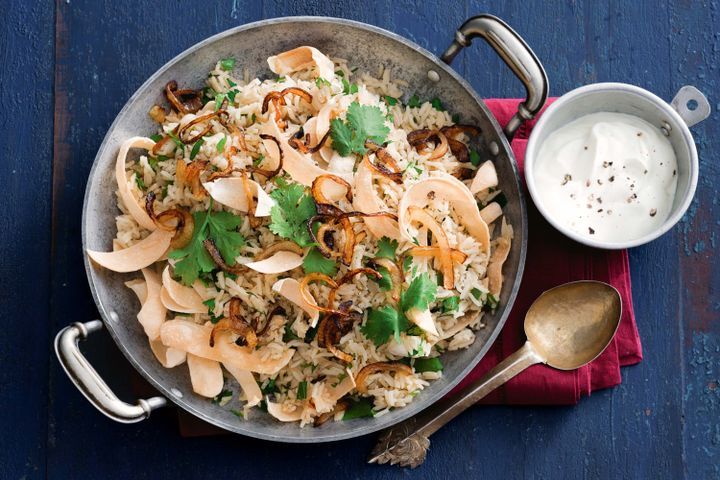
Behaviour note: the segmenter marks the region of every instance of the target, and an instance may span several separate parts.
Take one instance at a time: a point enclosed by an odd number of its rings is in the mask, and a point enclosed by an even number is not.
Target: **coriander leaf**
[[[379,285],[382,290],[387,291],[391,290],[393,287],[393,283],[392,278],[388,269],[379,265],[377,268],[377,272],[381,274],[381,278],[377,280],[373,278]]]
[[[382,237],[379,241],[377,245],[377,251],[374,258],[386,258],[394,260],[396,256],[396,250],[398,246],[398,240],[392,240],[387,237]]]
[[[194,222],[194,227],[192,239],[188,245],[181,249],[173,250],[168,253],[168,257],[179,261],[175,263],[173,268],[174,274],[180,278],[182,283],[189,286],[196,280],[201,272],[211,272],[216,266],[214,262],[204,247],[203,242],[207,237],[207,232],[206,223],[210,212],[196,212],[193,214]]]
[[[161,141],[160,140],[164,137],[160,134],[155,134],[151,136],[149,138],[155,142]]]
[[[342,417],[343,421],[348,420],[359,418],[374,417],[373,403],[370,399],[366,398],[360,398],[359,400],[353,401],[350,405],[345,411]]]
[[[459,305],[460,297],[458,296],[446,297],[448,298],[443,299],[442,304],[442,313],[449,313],[457,311]]]
[[[383,97],[385,101],[389,106],[393,106],[397,104],[398,103],[398,99],[397,98],[386,95],[383,96]]]
[[[480,299],[482,295],[482,291],[477,288],[472,288],[470,292],[475,298],[475,299],[480,300]]]
[[[307,398],[307,381],[301,381],[298,386],[296,398],[298,400],[303,400]]]
[[[234,87],[238,85],[237,84],[228,78],[227,80],[226,80],[228,84],[230,87]]]
[[[307,222],[317,211],[313,199],[305,193],[305,186],[293,183],[281,185],[269,194],[277,203],[271,208],[271,222],[269,227],[272,232],[284,238],[292,240],[302,247],[312,245],[312,240],[307,229]]]
[[[323,85],[327,86],[331,86],[331,83],[327,80],[321,77],[318,77],[315,82],[317,87],[321,89]]]
[[[235,265],[235,259],[239,254],[240,249],[245,245],[245,239],[237,230],[238,226],[242,223],[242,219],[238,216],[234,215],[229,212],[221,211],[208,216],[209,236],[214,242],[221,254],[223,258],[228,265]]]
[[[428,309],[430,304],[435,300],[437,289],[437,284],[431,280],[429,275],[425,272],[415,277],[412,281],[407,289],[401,295],[400,305],[403,312],[413,308],[420,310],[424,310]]]
[[[343,156],[348,156],[356,149],[364,148],[364,145],[359,146],[354,143],[353,136],[353,132],[348,124],[344,123],[341,119],[336,118],[331,121],[331,128],[332,148],[334,149]]]
[[[420,103],[419,98],[415,93],[408,101],[407,106],[411,108],[415,108],[420,107]]]
[[[280,83],[284,83],[286,80],[287,79],[283,76],[281,76],[276,79],[276,82]]]
[[[456,124],[460,122],[460,115],[456,113],[452,115],[452,122]]]
[[[143,191],[147,189],[147,187],[144,182],[144,177],[140,175],[137,173],[135,173],[135,182],[138,188]]]
[[[477,167],[480,163],[480,157],[477,151],[471,149],[469,157],[472,164],[472,165]]]
[[[223,71],[230,71],[234,69],[236,62],[235,58],[229,58],[223,59],[220,61],[220,65]]]
[[[435,358],[417,358],[414,360],[413,367],[416,373],[429,372],[438,372],[443,370],[443,366],[439,358],[433,357]]]
[[[244,413],[242,411],[235,409],[231,409],[230,412],[236,416],[244,419],[245,417]]]
[[[334,119],[331,123],[331,135],[334,149],[344,156],[354,153],[363,155],[368,152],[364,142],[369,139],[378,144],[383,144],[390,130],[385,124],[386,120],[378,107],[361,105],[357,102],[352,102],[348,109],[345,121]]]
[[[226,134],[217,144],[216,147],[218,153],[222,153],[226,144],[227,138]]]
[[[368,318],[366,324],[361,327],[361,332],[378,347],[386,343],[392,335],[398,342],[400,339],[400,332],[406,330],[409,324],[407,319],[391,306],[385,306],[378,309],[369,309]]]
[[[182,149],[180,150],[184,150],[185,144],[178,138],[176,134],[170,133],[168,133],[168,135],[172,140],[176,147]]]
[[[403,271],[405,272],[409,270],[412,265],[413,261],[413,260],[412,256],[409,256],[409,255],[405,257],[403,261]]]
[[[344,72],[341,70],[337,70],[339,71],[335,71],[335,75],[339,76],[340,77],[344,77]]]
[[[197,212],[193,213],[194,223],[193,235],[187,246],[181,249],[173,250],[168,253],[169,258],[179,260],[174,266],[174,274],[180,278],[182,283],[189,286],[204,272],[211,272],[217,267],[202,243],[208,238],[212,239],[226,262],[231,265],[235,264],[235,259],[239,254],[240,249],[245,243],[244,237],[236,230],[241,222],[241,218],[228,212],[220,212],[212,213],[212,203],[208,212]]]
[[[312,247],[303,260],[303,269],[306,274],[318,272],[333,277],[337,272],[337,266],[335,261],[325,258],[322,254],[316,247]]]
[[[358,92],[358,88],[357,84],[352,84],[348,82],[344,77],[340,80],[342,81],[343,89],[343,94],[347,95],[354,94]]]
[[[200,138],[193,146],[190,155],[190,160],[194,160],[194,159],[197,155],[199,153],[200,149],[204,143],[205,142],[203,138]]]
[[[445,111],[442,104],[441,100],[437,97],[436,97],[432,99],[431,99],[430,103],[435,110],[441,111]]]
[[[286,323],[284,329],[284,333],[282,339],[285,343],[289,342],[293,340],[300,340],[301,338],[297,336],[293,330],[292,331],[291,325],[290,323]]]
[[[499,299],[498,299],[492,294],[488,293],[486,299],[484,303],[483,310],[486,311],[494,311],[497,307],[499,304]]]

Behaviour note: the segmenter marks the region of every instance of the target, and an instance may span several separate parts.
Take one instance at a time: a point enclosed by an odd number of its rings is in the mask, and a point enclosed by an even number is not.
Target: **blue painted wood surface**
[[[296,477],[349,478],[720,478],[720,282],[716,257],[720,216],[718,192],[720,119],[720,9],[717,1],[581,1],[445,2],[265,1],[175,2],[63,0],[55,4],[5,0],[0,21],[0,124],[4,133],[0,167],[0,250],[2,338],[0,344],[0,478],[292,478]],[[701,160],[701,177],[695,202],[679,227],[662,239],[631,251],[634,298],[645,358],[641,365],[623,370],[623,385],[596,394],[572,408],[476,407],[435,435],[428,461],[415,472],[363,464],[373,437],[321,445],[278,445],[235,436],[179,438],[175,411],[161,410],[149,421],[129,426],[116,424],[96,413],[66,379],[51,353],[51,336],[69,322],[90,320],[97,315],[86,284],[79,235],[82,198],[92,159],[111,121],[134,90],[168,59],[201,39],[235,25],[277,16],[307,14],[352,18],[394,31],[437,53],[448,44],[456,27],[467,17],[480,12],[494,13],[509,22],[531,44],[548,71],[553,96],[597,80],[637,83],[668,100],[681,85],[694,84],[708,95],[715,110],[711,118],[693,129]],[[484,97],[521,96],[522,89],[487,47],[478,44],[458,57],[456,67]],[[129,379],[137,377],[105,333],[83,346],[92,362],[126,400],[133,397]]]

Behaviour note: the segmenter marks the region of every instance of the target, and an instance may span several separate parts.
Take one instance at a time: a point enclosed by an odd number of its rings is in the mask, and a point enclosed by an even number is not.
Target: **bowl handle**
[[[80,338],[85,339],[89,334],[100,330],[103,325],[98,319],[85,323],[75,323],[63,329],[57,334],[54,344],[56,354],[62,366],[69,378],[94,407],[111,419],[121,423],[136,423],[148,418],[153,410],[167,405],[167,399],[163,397],[153,397],[146,399],[139,399],[136,405],[131,405],[119,399],[82,354],[77,343]]]
[[[469,19],[456,31],[455,39],[440,58],[449,65],[462,48],[470,45],[473,38],[482,37],[495,51],[520,80],[526,88],[526,99],[518,105],[518,110],[505,127],[504,133],[510,140],[522,123],[535,117],[544,105],[548,95],[549,83],[545,70],[534,53],[520,36],[504,22],[495,16],[484,14]]]
[[[704,120],[710,115],[711,111],[710,105],[705,95],[694,86],[686,85],[679,89],[672,101],[671,104],[688,126],[691,127]],[[693,110],[689,107],[693,105]]]

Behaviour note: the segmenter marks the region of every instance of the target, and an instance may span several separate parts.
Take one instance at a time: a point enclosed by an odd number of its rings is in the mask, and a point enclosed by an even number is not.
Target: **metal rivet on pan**
[[[499,147],[497,143],[495,141],[491,141],[493,142],[490,142],[489,147],[490,153],[493,155],[498,155],[499,151]]]
[[[117,313],[114,311],[110,311],[109,314],[110,319],[115,322],[117,322],[119,321],[119,317]]]
[[[174,387],[170,389],[171,393],[179,398],[182,398],[183,396],[182,392],[176,388],[174,388]]]
[[[664,126],[660,128],[662,132],[665,136],[669,136],[670,134],[669,130]]]
[[[429,70],[427,73],[428,79],[432,81],[433,82],[437,82],[440,80],[440,76],[439,75],[436,71],[432,70]]]

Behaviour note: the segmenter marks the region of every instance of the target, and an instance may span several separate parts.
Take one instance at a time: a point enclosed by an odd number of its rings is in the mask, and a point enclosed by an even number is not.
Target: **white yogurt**
[[[656,127],[638,117],[618,113],[602,112],[584,116],[560,128],[548,136],[540,147],[535,166],[534,177],[539,198],[551,217],[579,234],[599,241],[620,242],[633,240],[655,231],[670,214],[677,183],[677,161],[669,140]]]

